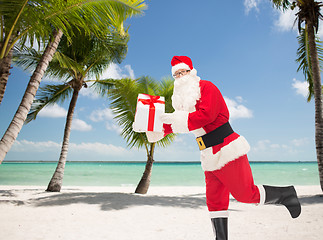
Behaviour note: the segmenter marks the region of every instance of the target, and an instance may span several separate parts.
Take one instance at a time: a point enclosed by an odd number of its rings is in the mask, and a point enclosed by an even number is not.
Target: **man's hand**
[[[164,113],[160,115],[160,119],[163,123],[168,124],[172,124],[174,121],[174,113]]]
[[[180,111],[178,110],[172,113],[165,113],[160,115],[160,118],[163,123],[167,124],[171,124],[172,129],[174,133],[187,133],[189,132],[188,125],[188,117],[189,113],[185,111]]]
[[[156,142],[160,140],[164,137],[164,133],[162,132],[157,132],[147,131],[146,134],[148,141],[152,143]]]

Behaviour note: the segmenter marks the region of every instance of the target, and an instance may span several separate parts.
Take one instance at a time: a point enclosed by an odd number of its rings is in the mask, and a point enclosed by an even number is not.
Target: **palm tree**
[[[166,112],[170,112],[174,111],[171,104],[171,98],[173,90],[173,80],[169,79],[164,79],[158,83],[151,78],[147,77],[143,77],[135,80],[131,79],[111,80],[106,81],[114,86],[108,91],[108,96],[111,101],[110,105],[118,124],[123,128],[121,135],[127,141],[129,148],[135,147],[140,148],[145,146],[147,157],[147,159],[144,172],[140,181],[134,193],[146,194],[150,185],[150,181],[154,159],[154,153],[156,144],[164,147],[170,144],[174,138],[175,134],[170,134],[156,143],[149,143],[145,133],[140,133],[132,131],[132,126],[136,109],[137,97],[139,93],[143,93],[151,95],[165,96],[165,104]],[[105,88],[101,91],[104,92]]]
[[[36,19],[33,25],[28,25],[28,29],[24,30],[25,34],[37,24],[45,24],[44,29],[46,29],[46,23],[54,30],[51,38],[36,68],[31,77],[21,102],[14,117],[0,142],[0,163],[2,162],[18,135],[26,118],[44,73],[55,52],[63,32],[71,42],[71,37],[76,33],[72,32],[73,27],[79,30],[83,29],[87,34],[94,33],[99,37],[103,37],[113,31],[117,31],[122,34],[126,34],[123,28],[124,21],[129,17],[141,13],[145,6],[142,0],[78,0],[70,1],[60,0],[58,1],[54,0],[43,2],[49,2],[56,8],[55,2],[59,5],[58,10],[42,19]],[[46,8],[41,7],[42,11],[47,13]],[[73,2],[71,3],[65,3],[66,2]],[[25,36],[22,41],[27,37]]]
[[[14,46],[24,46],[28,39],[32,46],[35,40],[40,44],[41,42],[46,43],[49,39],[54,28],[57,32],[61,31],[70,38],[71,32],[70,33],[71,26],[77,26],[90,32],[93,32],[99,35],[105,31],[101,31],[111,25],[122,29],[121,21],[124,21],[124,9],[128,9],[126,14],[130,13],[138,10],[142,1],[138,1],[114,0],[75,0],[71,1],[61,0],[2,0],[0,11],[1,16],[0,21],[1,32],[0,39],[0,104],[1,104],[8,79],[11,62],[12,52]]]
[[[104,39],[100,39],[93,35],[87,36],[84,32],[74,36],[72,44],[70,45],[67,37],[63,36],[52,61],[49,65],[46,74],[61,79],[65,79],[66,82],[62,84],[50,84],[40,88],[40,90],[32,106],[27,118],[26,123],[36,119],[37,114],[46,106],[58,102],[62,102],[72,95],[69,106],[66,121],[62,146],[61,152],[57,167],[48,186],[47,191],[52,191],[59,192],[62,186],[65,165],[67,157],[69,141],[74,110],[77,102],[79,92],[82,87],[87,87],[87,83],[94,83],[99,84],[101,80],[97,80],[104,69],[106,69],[110,63],[115,62],[120,63],[126,55],[128,38],[122,37],[118,34],[110,35]],[[38,60],[41,55],[34,50],[21,53],[14,57],[14,61],[18,64],[27,68],[31,68],[37,65]],[[89,77],[96,77],[96,80],[84,80]]]
[[[317,158],[321,188],[323,192],[323,130],[322,97],[322,87],[320,71],[320,61],[318,53],[322,53],[320,48],[317,47],[315,34],[318,32],[319,20],[323,18],[319,10],[323,5],[321,2],[317,2],[313,0],[296,0],[292,1],[284,0],[273,0],[275,7],[284,10],[291,8],[292,10],[297,6],[299,10],[296,15],[296,22],[297,20],[300,34],[299,43],[300,41],[300,47],[298,53],[299,57],[297,61],[301,64],[298,70],[302,69],[306,78],[309,83],[309,100],[314,95],[315,107],[315,138]],[[305,29],[301,27],[302,23],[305,23]]]

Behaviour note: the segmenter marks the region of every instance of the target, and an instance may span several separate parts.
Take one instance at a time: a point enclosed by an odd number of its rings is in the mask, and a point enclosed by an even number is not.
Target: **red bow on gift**
[[[141,102],[145,105],[149,105],[149,109],[148,126],[148,131],[153,131],[154,127],[155,113],[155,103],[160,103],[165,104],[165,102],[161,100],[157,100],[161,97],[159,96],[153,96],[146,94],[142,94],[148,97],[150,98],[148,99],[139,99],[137,100]]]

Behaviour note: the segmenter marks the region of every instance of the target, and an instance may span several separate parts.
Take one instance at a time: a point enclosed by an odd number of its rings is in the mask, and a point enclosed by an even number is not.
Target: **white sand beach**
[[[144,195],[133,194],[134,187],[64,187],[60,193],[50,193],[44,191],[45,187],[33,186],[0,186],[0,239],[21,240],[55,240],[60,239],[67,240],[104,240],[190,240],[207,240],[214,239],[211,225],[205,202],[205,187],[150,187],[148,194]],[[323,238],[323,195],[319,186],[298,186],[296,187],[302,206],[302,213],[300,217],[292,220],[286,208],[271,205],[259,206],[240,203],[232,198],[230,202],[229,233],[229,240],[251,240],[255,239],[268,240],[278,239],[291,240],[318,240]]]

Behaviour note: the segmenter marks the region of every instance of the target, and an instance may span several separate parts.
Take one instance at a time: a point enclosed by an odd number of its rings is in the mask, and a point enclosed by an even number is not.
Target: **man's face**
[[[191,70],[182,69],[180,69],[176,71],[173,75],[174,78],[177,79],[188,74],[190,71]]]

